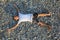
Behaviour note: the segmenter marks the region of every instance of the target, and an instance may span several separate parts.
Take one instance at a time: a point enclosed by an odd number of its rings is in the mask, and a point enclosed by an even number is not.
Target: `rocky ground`
[[[0,40],[60,40],[60,0],[0,0]],[[50,24],[52,28],[50,32],[49,33],[47,27],[39,27],[38,25],[33,23],[34,24],[32,24],[28,22],[21,23],[17,29],[16,29],[12,32],[10,33],[12,34],[8,35],[6,29],[10,28],[16,24],[17,22],[13,20],[13,16],[17,15],[17,11],[16,10],[13,6],[14,3],[16,3],[16,4],[20,10],[21,12],[26,13],[30,13],[39,12],[37,13],[43,12],[41,10],[45,11],[43,10],[44,8],[47,9],[50,13],[51,11],[52,16],[51,14],[51,17],[41,17],[37,19],[40,21],[42,21],[49,24],[49,26]]]

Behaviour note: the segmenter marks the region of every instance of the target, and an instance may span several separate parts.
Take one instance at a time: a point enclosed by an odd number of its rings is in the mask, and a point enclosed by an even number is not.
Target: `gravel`
[[[0,0],[0,40],[60,40],[60,0]],[[44,9],[47,9],[50,13],[51,11],[52,16],[50,17],[41,17],[37,19],[40,21],[42,21],[49,24],[50,26],[51,24],[52,29],[49,33],[47,27],[41,27],[34,23],[32,23],[32,24],[28,22],[24,22],[20,24],[18,28],[16,28],[12,33],[11,31],[10,35],[8,35],[6,30],[8,29],[6,28],[11,28],[13,26],[18,22],[13,20],[13,16],[17,15],[17,11],[14,7],[13,5],[15,2],[18,8],[19,8],[22,13],[32,13],[36,12],[39,13],[44,12]],[[7,21],[10,21],[6,24],[2,24],[5,23]],[[46,12],[47,12],[47,11],[46,10]]]

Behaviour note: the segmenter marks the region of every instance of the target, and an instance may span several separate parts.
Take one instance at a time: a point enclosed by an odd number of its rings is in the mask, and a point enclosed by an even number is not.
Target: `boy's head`
[[[16,21],[20,19],[19,18],[18,16],[14,16],[14,20]]]

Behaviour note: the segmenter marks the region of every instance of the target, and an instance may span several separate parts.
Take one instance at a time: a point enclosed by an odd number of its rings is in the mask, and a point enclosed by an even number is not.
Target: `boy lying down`
[[[33,23],[34,19],[33,21],[34,17],[36,19],[38,17],[51,16],[51,15],[50,11],[48,14],[44,13],[38,14],[39,13],[29,14],[24,14],[20,13],[20,12],[16,5],[14,3],[14,6],[18,12],[18,16],[14,16],[14,20],[17,21],[18,19],[18,23],[14,26],[12,28],[8,29],[8,33],[10,33],[16,29],[19,25],[21,22],[26,22],[27,21]],[[38,25],[42,27],[47,26],[48,27],[48,31],[52,30],[51,29],[51,26],[46,24],[47,23],[41,22],[40,22],[36,20]]]

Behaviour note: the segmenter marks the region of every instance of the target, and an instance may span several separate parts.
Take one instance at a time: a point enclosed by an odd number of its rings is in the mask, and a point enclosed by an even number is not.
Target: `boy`
[[[9,34],[12,30],[13,32],[15,28],[16,29],[19,25],[22,21],[23,22],[28,21],[32,23],[34,18],[35,19],[38,17],[51,16],[51,13],[45,14],[46,13],[38,14],[37,13],[31,14],[22,14],[15,4],[14,5],[14,6],[16,9],[18,13],[18,16],[14,16],[14,20],[17,21],[18,19],[18,23],[13,27],[9,29],[8,28],[8,32]],[[36,20],[38,25],[41,26],[48,26],[48,29],[50,32],[51,28],[51,27],[45,23],[44,22],[40,22],[37,20]]]

